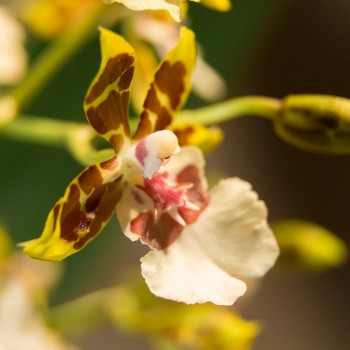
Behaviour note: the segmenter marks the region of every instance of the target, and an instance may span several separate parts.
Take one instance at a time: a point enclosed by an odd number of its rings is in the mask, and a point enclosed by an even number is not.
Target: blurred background
[[[190,5],[191,26],[204,50],[206,60],[224,76],[228,85],[228,97],[247,95],[263,95],[280,98],[293,93],[308,93],[329,94],[350,97],[350,48],[348,44],[350,32],[350,4],[348,0],[233,0],[233,11],[224,14],[214,12],[195,4]],[[229,176],[238,176],[250,182],[269,209],[269,219],[302,218],[319,223],[350,243],[349,190],[350,157],[342,156],[333,157],[303,152],[288,145],[278,139],[269,122],[252,116],[224,123],[225,141],[207,160],[208,172],[219,171]],[[278,268],[272,270],[248,298],[243,298],[236,305],[245,318],[261,320],[264,329],[252,349],[259,350],[310,350],[348,349],[350,338],[348,327],[350,320],[350,282],[348,265],[318,275]],[[41,231],[49,210],[81,168],[66,151],[0,139],[1,182],[0,217],[17,242],[37,237]],[[125,274],[129,265],[138,266],[138,260],[147,250],[139,244],[132,243],[121,234],[115,217],[102,234],[82,251],[66,260],[62,284],[51,296],[51,303],[57,304],[116,282]],[[79,121],[85,120],[82,104],[85,93],[99,65],[100,55],[97,39],[85,47],[54,79],[27,112],[33,114]],[[105,328],[78,342],[82,349],[151,349],[145,341],[126,334],[117,334]],[[32,36],[27,44],[34,57],[44,44]],[[205,104],[198,99],[192,97],[187,108]]]

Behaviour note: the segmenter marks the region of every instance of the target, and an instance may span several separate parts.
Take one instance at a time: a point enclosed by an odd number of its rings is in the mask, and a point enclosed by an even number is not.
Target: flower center
[[[158,131],[151,134],[142,139],[137,145],[135,149],[135,156],[136,158],[143,168],[144,177],[149,180],[159,169],[162,164],[173,155],[179,152],[180,148],[178,144],[178,140],[176,136],[172,131],[168,130],[161,130],[163,131]]]
[[[178,208],[182,207],[197,211],[201,208],[200,207],[190,202],[186,194],[189,189],[193,187],[193,183],[184,183],[172,185],[166,180],[167,176],[167,173],[156,172],[151,179],[145,179],[144,186],[140,187],[143,191],[144,190],[153,201],[154,205],[154,216],[157,220],[163,212],[167,212],[180,224],[184,226],[186,223],[178,212]]]

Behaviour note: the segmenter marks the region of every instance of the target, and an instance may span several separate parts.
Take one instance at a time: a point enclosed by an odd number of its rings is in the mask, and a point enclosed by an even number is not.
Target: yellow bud
[[[328,230],[314,223],[302,220],[282,220],[271,225],[276,238],[279,244],[281,253],[278,261],[282,264],[307,270],[317,272],[326,270],[342,264],[347,259],[347,249],[344,242]]]
[[[281,139],[299,148],[309,151],[331,154],[350,154],[350,100],[341,97],[322,95],[292,95],[284,98],[280,118],[275,119],[274,129]]]

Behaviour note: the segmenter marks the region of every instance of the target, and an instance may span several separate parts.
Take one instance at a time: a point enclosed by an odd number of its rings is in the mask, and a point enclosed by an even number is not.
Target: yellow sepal
[[[100,68],[97,74],[89,88],[84,103],[84,109],[88,120],[92,127],[113,146],[116,153],[120,151],[126,138],[130,136],[129,117],[129,109],[130,87],[134,72],[135,58],[134,50],[128,42],[119,35],[100,27],[100,39],[102,59]]]
[[[178,138],[180,146],[190,145],[195,146],[199,148],[206,154],[212,151],[222,142],[224,135],[223,131],[217,127],[206,127],[201,124],[197,123],[189,122],[179,122],[171,125],[170,128],[176,135]]]
[[[116,157],[98,165],[94,165],[87,168],[74,179],[69,185],[64,195],[55,205],[49,214],[42,234],[40,238],[19,244],[24,248],[24,252],[34,258],[45,260],[59,261],[80,250],[88,243],[99,234],[114,212],[116,205],[120,198],[121,194],[120,182],[122,178],[118,170],[119,166],[119,161]]]
[[[182,27],[180,40],[173,50],[168,53],[160,63],[157,70],[153,81],[151,85],[144,103],[144,109],[141,115],[141,119],[136,133],[134,138],[139,139],[155,131],[162,130],[166,128],[172,121],[178,111],[182,108],[186,101],[190,92],[192,74],[196,60],[196,46],[194,33],[186,27]]]

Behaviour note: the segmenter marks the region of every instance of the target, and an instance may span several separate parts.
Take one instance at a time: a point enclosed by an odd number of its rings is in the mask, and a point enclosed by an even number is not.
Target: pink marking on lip
[[[148,156],[148,152],[145,141],[145,139],[144,137],[137,145],[135,151],[135,155],[137,160],[144,166],[144,162],[146,157]]]
[[[146,211],[138,214],[131,222],[131,231],[140,237],[140,239],[150,247],[157,250],[163,249],[171,245],[183,231],[186,225],[193,224],[198,218],[209,203],[209,198],[203,186],[200,172],[197,166],[190,165],[182,169],[178,174],[174,185],[169,185],[166,180],[168,174],[158,172],[150,179],[146,179],[143,186],[138,186],[138,188],[144,191],[153,201],[153,211]],[[174,209],[183,220],[182,224],[174,215]],[[199,208],[198,209],[190,208],[189,203]]]
[[[162,209],[174,206],[184,205],[184,198],[187,188],[179,185],[175,186],[170,186],[166,184],[165,179],[168,175],[165,173],[157,173],[150,179],[145,179],[143,190],[152,198],[155,203],[155,205]]]

